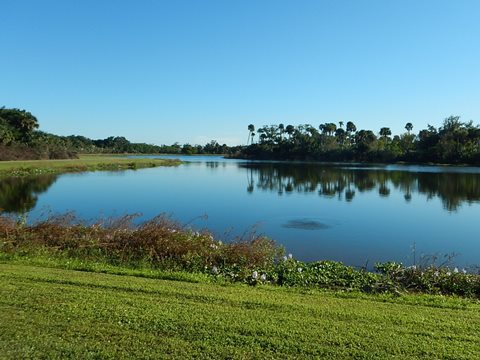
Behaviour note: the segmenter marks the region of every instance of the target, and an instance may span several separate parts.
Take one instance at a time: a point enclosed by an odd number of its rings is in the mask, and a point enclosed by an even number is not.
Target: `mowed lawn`
[[[305,291],[268,286],[221,285],[208,283],[196,283],[64,270],[5,263],[0,265],[0,358],[162,358],[249,359],[322,358],[476,359],[480,358],[480,305],[478,301],[447,297],[415,295],[401,296],[313,291]]]

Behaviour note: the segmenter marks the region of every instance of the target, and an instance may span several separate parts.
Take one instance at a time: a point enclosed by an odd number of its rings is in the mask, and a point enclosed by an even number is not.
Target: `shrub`
[[[202,272],[209,274],[214,278],[253,285],[268,283],[283,286],[353,290],[369,292],[415,292],[480,297],[480,275],[468,274],[455,268],[429,266],[423,267],[406,267],[399,263],[391,262],[376,264],[377,272],[369,272],[333,261],[301,262],[290,256],[282,258],[283,249],[268,238],[254,234],[225,243],[215,239],[208,230],[197,231],[182,225],[163,215],[137,224],[138,214],[108,219],[89,224],[80,220],[71,212],[28,224],[25,217],[14,218],[0,214],[0,252],[7,254],[34,254],[38,252],[77,258],[84,260],[105,261],[115,265],[120,264],[134,267],[147,265],[153,268],[176,271]]]

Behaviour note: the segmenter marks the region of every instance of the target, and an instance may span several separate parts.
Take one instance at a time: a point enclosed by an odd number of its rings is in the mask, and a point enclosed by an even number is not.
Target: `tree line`
[[[28,111],[15,108],[0,107],[0,160],[49,159],[76,158],[78,154],[101,153],[112,153],[119,154],[123,153],[138,154],[230,154],[239,152],[241,147],[230,147],[225,144],[221,145],[214,140],[204,145],[179,144],[175,143],[171,145],[155,145],[143,143],[133,143],[122,136],[113,136],[103,139],[91,139],[81,135],[60,136],[38,130],[39,126],[37,118]]]
[[[390,127],[382,127],[376,134],[373,130],[360,129],[352,122],[326,123],[320,124],[317,128],[308,124],[304,124],[296,126],[283,124],[262,126],[256,130],[253,124],[248,125],[248,146],[242,150],[241,157],[253,159],[339,161],[380,162],[396,162],[400,161],[424,163],[447,163],[456,164],[460,163],[475,164],[480,164],[480,127],[472,122],[462,122],[459,116],[450,116],[444,120],[442,126],[437,128],[431,125],[415,134],[413,132],[413,124],[409,122],[405,124],[405,133],[393,136]]]
[[[480,164],[480,127],[472,122],[462,122],[458,116],[449,116],[438,129],[431,125],[415,134],[411,122],[406,123],[404,133],[392,136],[392,132],[389,127],[382,127],[376,134],[373,130],[360,129],[352,122],[324,123],[316,127],[305,123],[297,126],[283,124],[262,126],[256,130],[253,124],[248,125],[248,133],[247,146],[234,146],[220,145],[215,139],[204,145],[181,144],[159,145],[131,142],[123,136],[113,136],[103,139],[91,139],[81,135],[60,136],[38,130],[39,126],[37,118],[26,110],[0,107],[0,160],[74,158],[83,153],[180,154],[222,154],[251,159],[335,161],[384,162],[453,163]]]

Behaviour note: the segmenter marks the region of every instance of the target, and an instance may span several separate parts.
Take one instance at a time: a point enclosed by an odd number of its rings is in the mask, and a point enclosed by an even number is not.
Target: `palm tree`
[[[335,138],[336,136],[337,142],[341,145],[343,145],[345,141],[346,134],[345,130],[340,127],[341,128],[336,129],[335,134]]]
[[[350,121],[348,121],[346,125],[346,130],[348,133],[352,133],[356,131],[357,129],[354,123]]]
[[[353,137],[352,133],[355,133],[357,129],[354,123],[350,121],[348,121],[346,125],[346,128],[347,136],[349,139],[351,144],[353,144],[354,140],[354,135]]]
[[[390,129],[391,128],[386,127],[382,127],[380,130],[379,134],[385,139],[387,139],[392,133]]]
[[[327,131],[329,135],[331,135],[336,132],[337,127],[335,123],[330,123],[326,124],[327,126]]]
[[[285,127],[283,123],[280,123],[278,126],[278,128],[280,136],[280,140],[283,141],[283,135],[285,131]]]
[[[339,121],[339,127],[342,128],[343,128],[344,122],[343,121]]]
[[[249,124],[248,126],[249,136],[248,134],[247,144],[247,146],[250,140],[251,138],[253,143],[253,139],[255,128],[255,126],[253,124]]]
[[[286,133],[289,135],[289,139],[293,133],[294,133],[295,129],[293,125],[287,125],[285,129]]]
[[[405,126],[405,128],[407,131],[410,136],[410,133],[413,128],[413,127],[412,123],[408,122]]]

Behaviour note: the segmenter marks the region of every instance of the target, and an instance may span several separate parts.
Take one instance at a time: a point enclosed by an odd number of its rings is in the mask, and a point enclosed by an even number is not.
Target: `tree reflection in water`
[[[28,212],[34,208],[38,199],[38,195],[48,190],[49,187],[56,181],[57,177],[56,175],[37,175],[39,176],[17,177],[12,177],[0,178],[0,210],[9,213],[14,213],[19,214]]]
[[[476,173],[456,172],[419,172],[392,170],[384,170],[377,168],[353,168],[323,165],[301,164],[281,164],[277,163],[265,164],[250,164],[238,165],[248,170],[248,182],[247,191],[251,193],[256,190],[277,192],[279,194],[296,192],[301,193],[317,193],[322,196],[331,197],[336,197],[340,200],[353,201],[357,193],[376,191],[381,198],[390,196],[392,188],[402,193],[405,201],[409,202],[415,194],[421,194],[430,199],[437,197],[442,201],[444,208],[449,211],[455,211],[464,203],[471,203],[480,201],[480,174]]]

